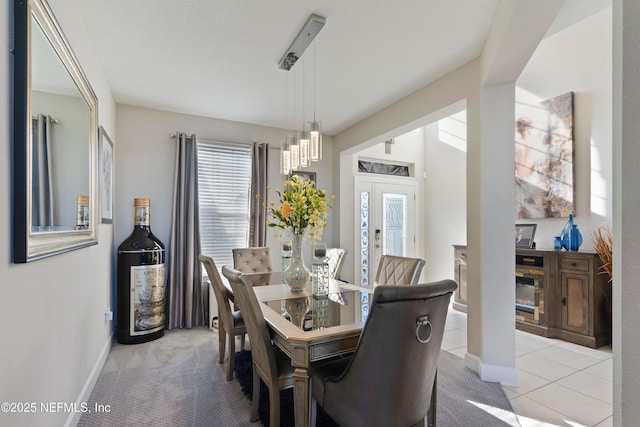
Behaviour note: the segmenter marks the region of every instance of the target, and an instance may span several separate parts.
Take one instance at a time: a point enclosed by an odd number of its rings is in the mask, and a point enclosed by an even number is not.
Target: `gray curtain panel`
[[[252,148],[252,173],[250,193],[250,219],[249,242],[249,247],[261,247],[266,245],[266,236],[267,228],[266,224],[267,216],[267,207],[263,206],[263,202],[267,201],[268,171],[268,157],[269,143],[258,143],[254,142]]]
[[[39,227],[46,227],[54,225],[53,202],[53,189],[51,160],[51,129],[50,116],[40,114],[36,117],[32,118],[32,225]]]
[[[198,196],[197,167],[197,148],[195,135],[187,136],[182,133],[177,135],[176,148],[175,175],[173,197],[172,220],[170,239],[168,251],[169,260],[168,267],[168,278],[165,327],[169,329],[178,328],[190,328],[194,326],[207,324],[205,300],[207,296],[203,289],[201,273],[201,265],[198,259],[200,251]]]

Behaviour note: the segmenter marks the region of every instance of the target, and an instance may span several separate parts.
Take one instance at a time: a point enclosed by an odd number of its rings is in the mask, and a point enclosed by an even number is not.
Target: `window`
[[[410,177],[409,168],[407,165],[391,164],[367,161],[365,160],[358,160],[358,171],[367,173],[382,174],[399,176],[403,176]]]
[[[202,253],[212,257],[219,268],[226,264],[233,265],[232,248],[246,247],[248,243],[249,227],[249,196],[251,177],[251,145],[228,143],[198,139],[198,189],[200,221],[200,236]]]

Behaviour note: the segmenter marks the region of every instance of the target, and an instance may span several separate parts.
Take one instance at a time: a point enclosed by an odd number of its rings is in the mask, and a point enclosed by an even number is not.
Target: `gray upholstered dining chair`
[[[333,279],[339,279],[340,273],[346,252],[346,250],[342,248],[327,248],[326,255],[323,260],[328,264],[329,268],[329,277]]]
[[[236,270],[236,276],[231,278],[230,282],[235,298],[241,309],[248,330],[251,350],[253,374],[253,385],[251,421],[257,421],[260,389],[260,379],[264,382],[269,390],[270,421],[269,425],[275,427],[280,426],[280,390],[292,387],[293,383],[292,375],[293,369],[289,358],[272,344],[269,331],[251,282]]]
[[[375,281],[377,285],[395,285],[414,284],[418,283],[422,269],[425,263],[424,259],[386,255],[382,255],[379,262]]]
[[[199,260],[204,265],[214,293],[218,307],[219,323],[218,333],[219,337],[219,364],[223,363],[225,356],[226,341],[229,340],[229,354],[227,368],[226,378],[229,382],[233,377],[235,353],[235,336],[241,336],[241,350],[244,350],[246,329],[241,313],[239,311],[233,312],[226,294],[226,290],[222,282],[214,261],[210,256],[200,255]]]
[[[268,247],[250,247],[246,248],[238,248],[232,249],[234,268],[243,273],[259,273],[272,272],[272,268],[269,249]]]
[[[329,416],[342,427],[359,426],[424,426],[426,416],[430,425],[435,425],[436,399],[436,379],[438,362],[450,298],[457,286],[451,279],[426,284],[398,286],[379,286],[375,289],[370,311],[355,352],[352,356],[330,361],[315,368],[312,379],[312,414],[315,415],[316,404],[320,405]]]

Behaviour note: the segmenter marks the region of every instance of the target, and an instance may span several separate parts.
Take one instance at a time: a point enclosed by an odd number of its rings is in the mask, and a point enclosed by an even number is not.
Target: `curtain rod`
[[[171,132],[168,136],[172,139],[176,138],[180,134],[178,133],[183,133],[185,132],[174,133],[176,132]],[[227,143],[241,145],[251,145],[251,143],[233,142],[228,142],[228,141],[224,143]],[[272,150],[280,150],[280,147],[275,145],[269,144],[269,149]],[[224,141],[220,141],[214,140],[217,142],[222,142]],[[205,140],[207,140],[206,137]]]

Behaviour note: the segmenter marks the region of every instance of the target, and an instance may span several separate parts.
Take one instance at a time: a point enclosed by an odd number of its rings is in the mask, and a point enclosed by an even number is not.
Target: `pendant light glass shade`
[[[301,139],[299,141],[299,163],[301,167],[306,167],[310,165],[309,153],[309,149],[310,141],[308,135],[303,131]]]
[[[315,121],[311,123],[309,151],[310,151],[310,159],[313,161],[317,161],[322,160],[322,141],[321,126],[319,122]]]
[[[291,171],[291,154],[289,146],[286,142],[281,146],[280,161],[280,172],[284,175],[288,175]]]
[[[299,161],[300,159],[300,149],[297,137],[294,133],[293,135],[290,135],[290,141],[289,145],[290,149],[291,165],[291,170],[295,171],[299,169],[300,165]]]

